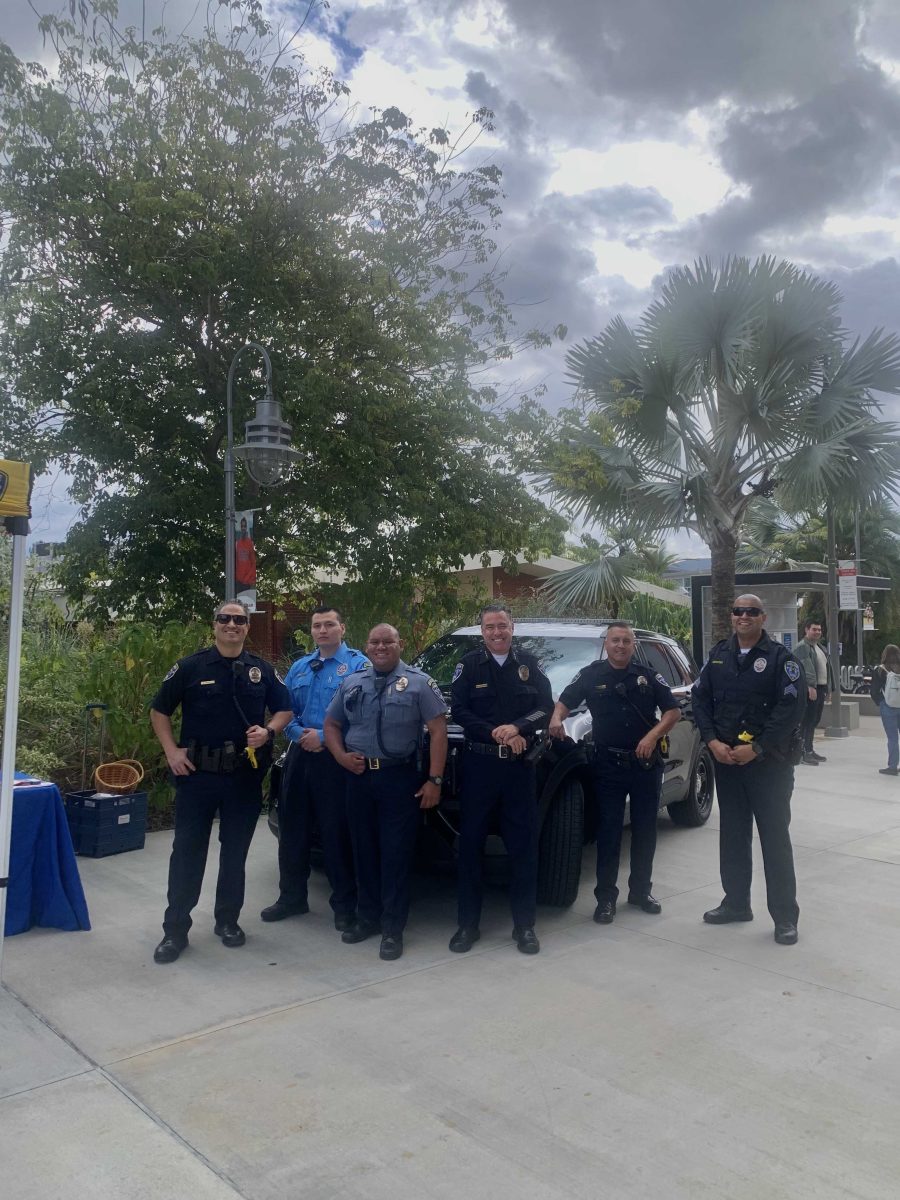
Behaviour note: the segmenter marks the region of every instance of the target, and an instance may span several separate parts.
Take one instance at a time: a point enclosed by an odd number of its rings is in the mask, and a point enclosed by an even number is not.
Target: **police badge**
[[[757,657],[754,661],[753,666],[754,672],[761,673],[765,671],[767,664],[766,658],[762,657]]]
[[[248,670],[248,677],[251,683],[257,684],[261,682],[262,678],[262,673],[259,667],[253,666]]]
[[[395,688],[398,693],[405,691],[408,686],[409,682],[408,678],[405,676],[400,676],[396,682]]]
[[[342,676],[346,674],[348,670],[348,667],[346,663],[342,663],[337,666],[336,672],[336,676]]]
[[[524,665],[520,665],[518,669],[518,675],[521,681],[525,682],[529,679],[530,673],[528,666]]]

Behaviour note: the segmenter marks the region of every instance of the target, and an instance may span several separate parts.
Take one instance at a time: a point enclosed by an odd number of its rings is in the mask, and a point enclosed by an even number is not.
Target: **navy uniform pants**
[[[631,840],[629,888],[629,895],[642,896],[652,891],[652,871],[657,835],[658,804],[662,779],[662,765],[648,769],[637,765],[633,760],[627,763],[601,755],[593,761],[593,774],[597,820],[597,885],[594,893],[599,902],[618,899],[617,883],[626,798],[630,799]]]
[[[244,899],[245,862],[262,806],[262,779],[248,771],[237,771],[231,774],[215,774],[198,770],[189,776],[176,778],[174,842],[169,864],[168,903],[162,927],[167,936],[185,937],[192,924],[191,913],[199,899],[207,858],[209,840],[214,818],[219,815],[220,855],[214,914],[217,924],[237,923]]]
[[[484,845],[492,818],[497,815],[509,862],[510,877],[509,890],[511,911],[515,927],[529,928],[534,926],[536,913],[537,854],[536,835],[536,779],[533,765],[521,761],[468,753],[463,758],[460,798],[460,822],[458,860],[458,922],[461,927],[478,928],[480,921],[483,896],[482,874]]]
[[[401,934],[407,922],[410,899],[410,874],[417,833],[421,818],[420,799],[414,794],[421,785],[421,775],[414,762],[408,765],[384,767],[374,771],[366,769],[360,776],[346,771],[346,795],[357,882],[357,913],[360,920],[380,926],[382,933],[392,935]]]
[[[279,827],[279,846],[278,851],[280,899],[289,904],[299,904],[307,901],[310,870],[310,853],[314,821],[318,827],[326,873],[331,889],[330,905],[335,913],[354,915],[357,903],[352,844],[346,804],[346,772],[335,760],[329,751],[309,752],[293,743],[286,761],[278,807]]]
[[[796,897],[796,883],[789,830],[790,804],[794,781],[792,765],[762,760],[745,766],[732,766],[715,762],[715,774],[720,816],[720,873],[727,906],[737,910],[749,907],[752,872],[752,833],[754,818],[758,829],[766,880],[768,908],[774,922],[796,924],[799,913]]]

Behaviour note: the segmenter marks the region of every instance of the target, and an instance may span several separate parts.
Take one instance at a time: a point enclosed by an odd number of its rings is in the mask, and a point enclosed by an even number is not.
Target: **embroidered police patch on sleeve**
[[[795,682],[799,679],[801,668],[799,664],[792,660],[787,660],[784,665],[784,669],[789,679]]]
[[[656,681],[664,686],[668,687],[669,685],[667,681],[663,678],[661,674],[657,673],[655,677]]]
[[[171,668],[165,676],[163,682],[165,682],[172,678],[177,672],[179,668],[177,663],[171,667]]]
[[[280,673],[276,669],[274,672],[277,681],[282,684],[285,682]]]
[[[430,687],[437,695],[442,696],[441,691],[439,686],[434,679],[429,678],[428,683]]]
[[[464,669],[462,661],[456,665],[456,667],[452,678],[452,682],[456,682],[462,674]]]

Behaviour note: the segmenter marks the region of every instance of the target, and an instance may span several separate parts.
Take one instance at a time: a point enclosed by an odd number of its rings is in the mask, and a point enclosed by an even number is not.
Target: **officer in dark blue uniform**
[[[452,683],[451,708],[453,721],[464,729],[466,740],[462,769],[458,863],[458,928],[448,946],[455,953],[466,953],[480,936],[479,926],[482,906],[482,857],[492,815],[497,812],[510,866],[510,902],[518,950],[534,955],[541,949],[535,931],[537,868],[536,824],[537,806],[535,766],[524,758],[535,733],[547,724],[554,703],[549,681],[535,656],[512,646],[514,627],[509,608],[496,604],[485,606],[480,617],[484,648],[469,652],[456,667]]]
[[[187,945],[192,910],[199,899],[213,820],[219,814],[220,863],[215,904],[215,932],[229,948],[242,945],[246,937],[237,922],[243,902],[245,861],[261,808],[263,778],[271,762],[271,743],[291,718],[289,693],[270,664],[242,649],[250,626],[246,608],[234,600],[219,607],[214,618],[215,645],[179,661],[169,672],[151,704],[151,722],[175,779],[175,834],[169,869],[168,904],[163,923],[164,937],[153,954],[157,964],[174,962]],[[170,718],[180,704],[182,712],[181,735],[176,743]]]
[[[798,942],[796,884],[789,827],[795,764],[802,750],[800,729],[806,704],[806,686],[802,667],[784,646],[770,639],[764,629],[766,615],[762,601],[755,594],[738,596],[732,610],[733,637],[714,646],[694,688],[693,709],[698,728],[714,756],[717,794],[720,812],[720,874],[725,895],[721,905],[703,914],[706,923],[721,924],[751,920],[752,830],[755,818],[764,862],[769,912],[774,922],[776,943],[790,945]]]
[[[352,845],[347,813],[345,772],[324,745],[324,714],[342,680],[370,666],[364,654],[344,644],[345,625],[338,609],[321,605],[312,612],[311,633],[317,648],[294,663],[285,678],[295,717],[284,730],[291,744],[282,776],[278,808],[279,832],[279,898],[260,913],[262,921],[271,922],[309,912],[308,887],[313,816],[318,825],[326,874],[331,888],[330,902],[337,931],[347,930],[355,919],[357,900]]]
[[[614,920],[618,894],[617,881],[626,797],[630,798],[631,828],[631,867],[627,902],[653,915],[661,913],[661,905],[652,895],[652,869],[656,843],[658,809],[663,769],[658,743],[680,719],[680,709],[663,677],[634,662],[635,637],[627,622],[613,621],[608,624],[605,642],[606,661],[597,661],[582,670],[565,689],[556,705],[550,727],[552,736],[565,737],[563,721],[574,707],[585,702],[592,716],[593,774],[597,815],[597,874],[595,922],[607,925]]]
[[[409,906],[409,877],[421,811],[438,805],[447,750],[446,705],[436,683],[425,673],[401,661],[402,644],[396,628],[382,623],[371,630],[365,649],[373,668],[344,679],[327,710],[325,721],[325,744],[347,773],[347,800],[356,869],[358,898],[356,922],[341,935],[346,944],[358,943],[381,929],[380,958],[390,961],[401,957]],[[424,726],[430,735],[430,776],[423,782],[421,746]]]

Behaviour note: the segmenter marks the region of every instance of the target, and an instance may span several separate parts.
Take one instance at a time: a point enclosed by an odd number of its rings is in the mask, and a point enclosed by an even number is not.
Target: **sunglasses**
[[[736,617],[744,616],[757,617],[763,614],[763,610],[755,606],[734,606],[731,611],[732,615]]]
[[[237,615],[221,613],[215,615],[215,622],[222,625],[233,623],[237,626],[244,626],[248,624],[249,619],[245,614]]]

